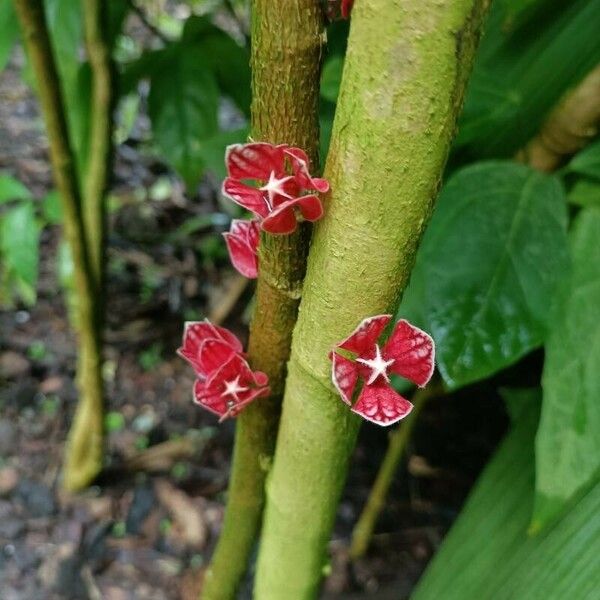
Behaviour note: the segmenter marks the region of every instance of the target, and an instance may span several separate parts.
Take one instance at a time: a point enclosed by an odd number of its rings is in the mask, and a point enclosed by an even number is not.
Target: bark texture
[[[310,229],[303,225],[294,234],[287,236],[261,235],[259,255],[259,277],[257,283],[255,311],[251,322],[248,352],[252,367],[269,374],[272,396],[249,406],[237,419],[236,436],[225,517],[220,539],[211,564],[205,575],[202,596],[205,600],[232,599],[245,572],[261,521],[265,497],[265,482],[274,450],[292,334],[302,288]],[[322,13],[319,0],[254,0],[252,6],[252,138],[256,141],[285,143],[303,148],[307,152],[314,169],[318,168],[318,145],[319,135],[318,112],[320,63],[323,39]]]
[[[267,501],[255,587],[256,600],[307,599],[316,597],[326,560],[326,548],[360,421],[341,400],[331,384],[329,352],[337,341],[344,339],[364,317],[392,310],[408,281],[418,243],[431,212],[450,145],[487,3],[481,0],[360,0],[354,5],[348,50],[325,175],[333,188],[325,202],[326,214],[315,228],[298,320],[295,329],[276,455],[267,487]]]

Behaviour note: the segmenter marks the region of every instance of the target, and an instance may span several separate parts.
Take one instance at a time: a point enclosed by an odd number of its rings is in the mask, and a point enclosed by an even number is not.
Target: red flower
[[[348,19],[353,6],[354,0],[327,0],[326,11],[327,16],[329,20],[333,21],[340,18]]]
[[[341,5],[340,9],[341,15],[343,19],[348,19],[353,6],[354,0],[341,0]]]
[[[420,387],[425,386],[430,379],[434,369],[434,342],[428,334],[404,320],[400,320],[383,346],[377,342],[391,319],[391,315],[380,315],[364,319],[349,337],[339,343],[330,355],[332,362],[332,379],[344,402],[352,407],[352,399],[360,376],[364,383],[352,410],[366,419],[379,425],[388,426],[407,416],[413,408],[412,404],[396,392],[390,385],[389,373],[394,373],[411,381]],[[346,353],[338,353],[340,349]]]
[[[309,189],[324,192],[329,190],[329,182],[320,178],[314,178],[310,175],[308,157],[303,150],[285,145],[276,145],[262,142],[228,146],[226,153],[226,164],[229,175],[223,183],[223,195],[255,214],[259,219],[262,230],[275,234],[285,234],[293,232],[296,228],[298,212],[306,221],[315,221],[322,217],[323,209],[320,199],[313,193],[305,194]],[[255,180],[260,182],[259,187],[252,187],[242,180]]]
[[[216,370],[222,366],[232,355],[243,353],[243,346],[239,339],[232,333],[226,329],[212,324],[207,320],[199,322],[186,322],[184,330],[182,346],[177,350],[178,354],[192,365],[200,379],[206,379]]]
[[[269,395],[268,378],[266,374],[259,371],[253,372],[246,361],[238,354],[233,354],[220,368],[212,373],[206,381],[197,380],[194,387],[195,402],[220,417],[219,422],[229,417],[235,417],[244,407],[257,398]]]
[[[234,219],[231,224],[230,231],[226,233],[223,233],[227,246],[232,264],[239,273],[248,278],[253,279],[258,276],[258,258],[257,254],[259,242],[259,226],[256,221],[240,220]]]

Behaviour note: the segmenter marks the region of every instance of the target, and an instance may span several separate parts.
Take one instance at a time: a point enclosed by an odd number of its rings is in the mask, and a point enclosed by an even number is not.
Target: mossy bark
[[[295,328],[276,454],[267,487],[267,500],[255,587],[256,600],[305,599],[316,597],[326,561],[326,548],[360,421],[341,400],[331,385],[329,352],[336,342],[346,337],[365,316],[392,311],[408,281],[418,243],[431,212],[450,145],[487,3],[481,0],[358,0],[354,6],[348,49],[325,175],[330,181],[332,190],[326,201],[326,215],[315,228],[297,324]]]
[[[261,235],[255,310],[251,323],[248,353],[252,368],[268,373],[272,396],[250,406],[237,418],[236,435],[224,524],[212,562],[204,577],[202,596],[205,600],[232,599],[245,572],[261,521],[265,495],[265,482],[274,450],[292,332],[295,323],[305,270],[310,228],[304,225],[290,236]],[[313,167],[317,169],[319,132],[318,111],[320,62],[323,39],[322,11],[319,0],[254,0],[252,6],[252,140],[285,143],[303,148],[310,157]]]

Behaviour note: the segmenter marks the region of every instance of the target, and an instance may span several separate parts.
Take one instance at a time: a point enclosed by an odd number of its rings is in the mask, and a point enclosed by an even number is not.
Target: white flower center
[[[364,359],[358,358],[355,360],[371,369],[371,373],[366,385],[371,385],[379,376],[383,376],[389,384],[389,378],[387,372],[387,368],[394,363],[394,359],[386,360],[382,357],[380,347],[376,343],[375,348],[375,357],[371,359]]]
[[[224,382],[225,388],[221,395],[222,397],[227,396],[231,396],[237,401],[239,400],[238,395],[240,393],[248,390],[249,388],[240,385],[239,380],[240,376],[239,375],[233,380]]]
[[[280,179],[277,178],[274,171],[271,171],[268,182],[258,190],[267,192],[268,198],[267,207],[271,210],[273,209],[274,197],[277,194],[291,199],[292,196],[285,192],[283,188],[284,184],[292,178],[292,176],[286,176]]]

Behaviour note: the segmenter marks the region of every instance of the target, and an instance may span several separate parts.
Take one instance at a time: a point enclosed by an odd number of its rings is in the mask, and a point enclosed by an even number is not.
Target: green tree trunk
[[[261,521],[265,497],[265,482],[274,449],[293,327],[295,323],[305,270],[307,248],[310,235],[310,226],[304,225],[290,236],[261,235],[255,311],[251,322],[248,354],[252,367],[269,374],[272,396],[249,406],[237,419],[236,436],[224,524],[212,562],[204,577],[202,596],[205,600],[232,599],[245,572]],[[318,145],[319,135],[318,112],[320,62],[323,39],[322,11],[319,0],[254,0],[252,6],[252,138],[256,141],[285,143],[303,148],[307,152],[314,169],[318,168]]]
[[[487,0],[357,0],[354,8],[346,62],[325,175],[332,185],[324,219],[315,228],[299,314],[294,334],[276,455],[267,488],[267,500],[255,587],[256,600],[307,599],[316,597],[326,561],[326,549],[360,421],[339,398],[331,383],[329,353],[336,342],[345,338],[364,317],[392,311],[407,283],[420,237],[432,210],[472,63]]]

